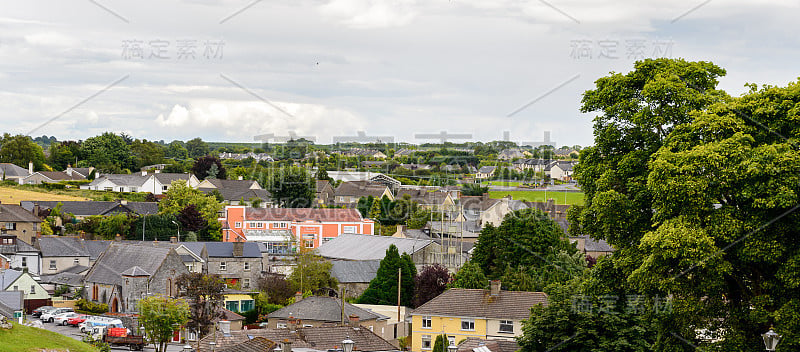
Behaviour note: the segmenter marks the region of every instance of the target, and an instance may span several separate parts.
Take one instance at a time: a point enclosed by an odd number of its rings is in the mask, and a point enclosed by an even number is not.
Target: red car
[[[89,315],[82,314],[75,317],[71,318],[66,321],[66,324],[71,326],[76,327],[81,323],[84,322]]]

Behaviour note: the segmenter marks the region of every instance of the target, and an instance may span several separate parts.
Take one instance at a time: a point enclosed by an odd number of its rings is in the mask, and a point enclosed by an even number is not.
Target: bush
[[[108,312],[109,308],[107,304],[99,303],[94,303],[85,299],[81,299],[76,302],[76,306],[77,306],[79,310],[88,312],[94,314],[100,314]]]

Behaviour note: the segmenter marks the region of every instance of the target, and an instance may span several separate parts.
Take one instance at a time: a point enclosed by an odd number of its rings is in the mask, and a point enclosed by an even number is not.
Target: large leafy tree
[[[0,141],[0,162],[12,163],[23,168],[27,169],[30,161],[32,162],[35,171],[43,169],[45,159],[42,148],[34,142],[29,136],[19,135],[12,135],[5,133]]]
[[[549,218],[545,213],[538,209],[534,208],[511,212],[505,216],[499,227],[488,225],[481,231],[471,260],[480,265],[484,273],[490,278],[495,279],[500,278],[508,268],[516,269],[521,266],[536,268],[552,266],[550,259],[562,250],[571,255],[577,251],[574,246],[567,241],[559,225]]]
[[[292,166],[287,167],[281,167],[273,170],[267,174],[261,183],[269,191],[274,202],[285,208],[306,208],[312,206],[315,193],[315,186],[312,179],[304,168]]]
[[[418,307],[439,295],[445,291],[451,279],[450,273],[447,268],[439,264],[434,264],[423,267],[422,271],[416,276],[414,281],[415,285],[414,307]]]
[[[191,171],[194,175],[200,179],[212,178],[223,179],[227,179],[227,173],[225,168],[217,157],[213,156],[204,156],[197,159],[193,165]]]
[[[489,282],[478,263],[473,261],[468,261],[454,274],[452,281],[448,286],[450,288],[479,289],[484,289],[487,287]]]
[[[81,144],[81,154],[84,155],[89,164],[104,172],[118,173],[125,169],[131,169],[133,166],[133,159],[129,145],[123,137],[110,132],[106,132],[101,135],[89,138]]]
[[[215,320],[223,318],[222,309],[224,302],[224,292],[226,288],[225,281],[219,276],[200,273],[187,273],[180,276],[176,282],[181,293],[182,292],[181,296],[186,298],[190,302],[190,316],[187,327],[199,332],[200,337],[207,335],[214,326]]]
[[[267,295],[268,302],[272,304],[282,305],[286,305],[289,299],[293,297],[295,292],[292,288],[291,284],[287,279],[282,276],[271,274],[267,274],[258,279],[257,285],[258,291]]]
[[[185,148],[187,151],[189,157],[195,159],[208,155],[210,150],[208,144],[199,138],[195,138],[190,140],[185,143]]]
[[[299,255],[297,259],[297,265],[287,279],[291,285],[293,292],[306,292],[310,291],[315,292],[325,288],[335,289],[338,285],[338,281],[331,274],[332,263],[329,262],[311,252],[304,252]]]
[[[81,159],[80,155],[81,143],[74,141],[62,141],[64,142],[50,144],[49,153],[47,160],[48,164],[52,167],[59,170],[64,170],[68,165],[77,166],[77,162]]]
[[[188,305],[186,301],[182,299],[175,299],[163,296],[150,296],[138,301],[139,321],[144,328],[145,333],[150,343],[154,344],[156,352],[165,352],[168,343],[171,339],[176,328],[182,326],[188,322],[190,314]]]
[[[189,158],[189,152],[184,146],[183,142],[176,140],[168,144],[165,151],[165,156],[172,159],[183,160]]]
[[[171,184],[163,199],[159,203],[159,212],[162,214],[178,214],[189,205],[193,205],[206,221],[207,227],[202,230],[204,239],[217,240],[221,239],[221,227],[217,218],[217,214],[224,206],[212,195],[208,195],[190,187],[183,181],[176,180]]]
[[[462,195],[467,196],[480,196],[486,193],[488,193],[488,187],[484,187],[478,184],[466,184],[462,185]]]
[[[398,275],[400,275],[400,304],[406,306],[412,306],[414,297],[414,279],[417,273],[412,258],[406,253],[400,255],[396,246],[392,245],[386,250],[385,258],[381,260],[376,276],[371,282],[358,301],[359,303],[370,304],[396,305],[398,297]]]
[[[163,163],[165,154],[165,148],[160,145],[150,141],[135,139],[130,146],[130,150],[133,156],[135,166],[139,168],[145,166]]]

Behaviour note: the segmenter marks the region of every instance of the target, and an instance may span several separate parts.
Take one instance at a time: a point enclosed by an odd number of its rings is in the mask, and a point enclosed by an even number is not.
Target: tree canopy
[[[410,256],[406,253],[400,255],[396,246],[391,245],[386,251],[385,258],[381,260],[376,276],[370,283],[368,287],[358,300],[359,303],[370,304],[396,305],[398,297],[398,274],[400,274],[400,301],[403,306],[412,306],[415,292],[414,285],[414,279],[417,273],[416,268]]]

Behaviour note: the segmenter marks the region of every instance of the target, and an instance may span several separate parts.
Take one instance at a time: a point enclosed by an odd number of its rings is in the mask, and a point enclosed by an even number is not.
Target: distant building
[[[121,192],[148,192],[156,195],[160,195],[166,192],[173,181],[185,181],[188,187],[196,188],[200,181],[193,174],[173,173],[162,173],[156,170],[155,173],[149,174],[145,170],[137,174],[106,174],[99,176],[89,184],[80,186],[81,189],[85,189],[98,191]]]
[[[254,180],[244,180],[242,179],[236,180],[210,179],[206,179],[197,184],[197,189],[207,194],[216,191],[220,193],[224,200],[223,204],[234,205],[241,205],[238,203],[243,202],[248,206],[253,206],[253,200],[257,199],[260,203],[260,207],[273,207],[274,205],[269,192],[265,190]]]
[[[2,178],[2,180],[11,180],[19,182],[24,178],[32,174],[33,174],[33,164],[29,162],[29,169],[26,169],[11,163],[0,163],[0,175]]]
[[[0,234],[5,235],[13,235],[29,244],[34,243],[41,230],[40,225],[42,220],[25,209],[19,205],[9,204],[0,204]]]

